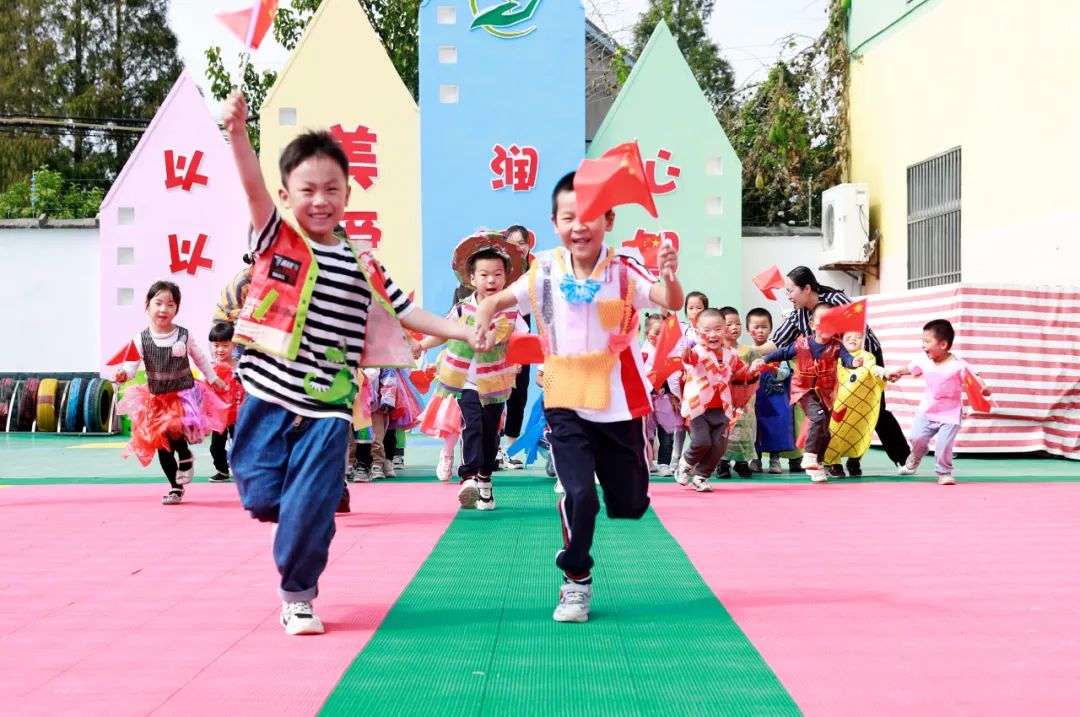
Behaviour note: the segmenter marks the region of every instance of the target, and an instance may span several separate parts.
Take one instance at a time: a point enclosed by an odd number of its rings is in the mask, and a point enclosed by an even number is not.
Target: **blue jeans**
[[[911,445],[911,454],[907,463],[913,467],[917,467],[922,458],[926,456],[930,440],[936,435],[935,454],[935,471],[937,475],[951,475],[953,471],[952,457],[954,444],[960,429],[960,424],[941,423],[929,420],[921,413],[915,416],[912,428]]]
[[[310,601],[318,595],[318,580],[327,563],[330,543],[335,533],[335,510],[342,495],[344,468],[351,428],[349,421],[338,418],[310,418],[298,416],[287,409],[248,394],[240,407],[229,461],[243,505],[256,520],[278,524],[273,543],[273,556],[281,577],[279,593],[283,602]]]

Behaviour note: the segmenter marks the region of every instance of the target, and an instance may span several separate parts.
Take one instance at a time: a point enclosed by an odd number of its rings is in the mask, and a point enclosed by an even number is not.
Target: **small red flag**
[[[681,336],[680,327],[676,315],[671,313],[664,321],[655,348],[655,358],[652,370],[647,377],[655,390],[659,390],[660,386],[674,373],[682,368],[681,356],[674,355]]]
[[[510,336],[507,349],[506,361],[511,364],[521,365],[540,364],[545,361],[542,342],[540,337],[533,334],[516,333]]]
[[[833,307],[821,315],[819,328],[821,332],[838,336],[848,332],[854,332],[865,333],[866,327],[866,299],[862,298],[852,303]]]
[[[776,300],[776,296],[773,290],[785,288],[784,279],[778,267],[774,266],[753,277],[753,283],[762,293],[768,300]]]
[[[431,366],[423,370],[414,370],[409,373],[409,380],[417,389],[422,394],[426,394],[429,390],[436,376],[436,366]]]
[[[136,362],[140,360],[140,355],[133,341],[130,341],[127,345],[111,358],[106,364],[108,366],[118,365],[129,362]]]
[[[220,13],[216,16],[249,48],[256,51],[273,24],[277,9],[278,0],[254,0],[252,7],[244,10]]]
[[[577,204],[577,215],[580,221],[587,222],[597,218],[616,206],[626,204],[639,204],[653,217],[657,217],[657,211],[645,172],[640,150],[635,141],[615,147],[594,160],[584,159],[577,170],[574,182]]]
[[[975,375],[969,370],[965,368],[963,372],[963,382],[966,395],[973,411],[980,413],[990,413],[993,407],[992,403],[983,394],[983,385]]]

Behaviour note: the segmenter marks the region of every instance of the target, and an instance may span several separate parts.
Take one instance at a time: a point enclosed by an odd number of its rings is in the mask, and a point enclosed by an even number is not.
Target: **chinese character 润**
[[[170,264],[170,271],[175,274],[185,271],[193,277],[200,268],[213,269],[213,261],[202,256],[208,238],[206,234],[200,233],[194,243],[194,249],[190,240],[180,240],[176,234],[169,234]]]
[[[199,173],[199,166],[204,155],[200,150],[195,151],[189,165],[187,157],[182,155],[174,156],[173,150],[165,150],[164,157],[166,171],[165,186],[168,191],[179,187],[186,191],[190,192],[194,184],[207,185],[208,177]]]
[[[500,145],[494,145],[493,151],[495,155],[490,164],[491,171],[497,176],[491,182],[492,190],[500,190],[510,186],[514,192],[530,191],[536,184],[539,161],[538,151],[534,147],[528,146],[520,147],[515,144],[507,149]]]
[[[666,170],[667,181],[662,184],[656,179],[657,160],[651,159],[645,161],[645,168],[650,188],[653,194],[665,194],[673,192],[677,189],[677,184],[676,180],[681,176],[681,168],[675,165],[670,163],[672,155],[670,151],[665,149],[660,149],[656,158],[662,161],[668,163]]]
[[[358,125],[355,131],[350,132],[343,129],[339,123],[330,128],[331,133],[341,144],[349,160],[349,175],[365,190],[370,189],[379,175],[374,147],[379,137],[366,126]]]

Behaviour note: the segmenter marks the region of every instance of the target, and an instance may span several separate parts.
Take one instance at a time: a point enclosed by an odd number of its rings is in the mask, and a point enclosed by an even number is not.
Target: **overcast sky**
[[[737,86],[764,79],[764,69],[777,59],[783,49],[776,41],[788,34],[815,36],[824,28],[827,0],[716,0],[714,13],[710,25],[710,33],[734,68]],[[213,16],[218,12],[250,7],[251,0],[170,0],[169,21],[179,40],[180,55],[200,86],[206,89],[204,50],[209,46],[220,45],[225,58],[234,71],[238,64],[236,59],[242,44]],[[628,42],[629,32],[641,11],[648,5],[648,0],[583,0],[591,18],[622,42]],[[279,69],[284,63],[288,55],[270,36],[253,57],[255,67]]]

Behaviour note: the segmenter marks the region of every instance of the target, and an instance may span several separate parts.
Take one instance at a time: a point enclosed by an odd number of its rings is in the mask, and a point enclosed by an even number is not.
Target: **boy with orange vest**
[[[812,317],[813,336],[803,336],[791,344],[775,351],[754,362],[752,369],[761,370],[768,363],[795,359],[791,388],[791,404],[800,403],[809,422],[802,467],[815,483],[827,481],[827,476],[819,460],[824,454],[830,439],[829,422],[837,390],[837,371],[838,359],[846,368],[853,369],[862,365],[862,359],[853,357],[835,335],[820,330],[821,315],[832,307],[820,302],[814,309]]]

